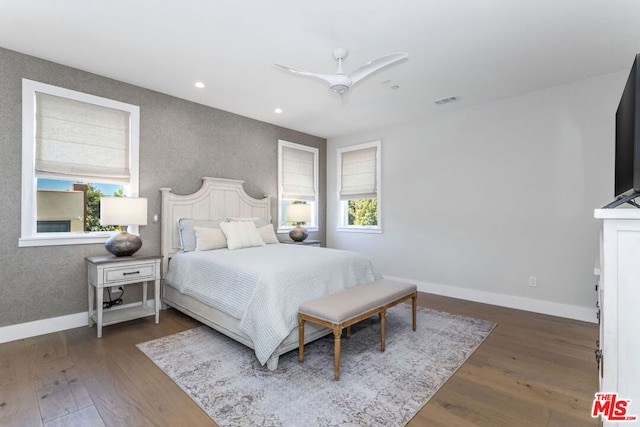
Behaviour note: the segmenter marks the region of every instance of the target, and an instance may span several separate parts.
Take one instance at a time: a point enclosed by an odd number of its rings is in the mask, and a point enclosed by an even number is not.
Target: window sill
[[[19,239],[18,246],[21,247],[55,246],[66,245],[89,244],[95,244],[100,243],[104,244],[107,239],[113,234],[111,233],[93,233],[89,234],[77,233],[63,233],[66,235],[59,235],[60,233],[43,233],[39,235],[28,237],[23,237]]]
[[[361,233],[382,234],[382,229],[378,227],[337,227],[336,231],[340,232]]]
[[[277,233],[281,234],[288,233],[294,228],[293,226],[290,226],[286,227],[279,227],[276,232]],[[307,231],[312,232],[317,232],[319,229],[319,227],[315,226],[311,227],[304,227]]]

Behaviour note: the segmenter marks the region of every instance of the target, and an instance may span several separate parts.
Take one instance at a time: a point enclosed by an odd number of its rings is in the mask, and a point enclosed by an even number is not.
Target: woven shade
[[[282,157],[283,161],[282,168],[282,184],[283,188],[282,197],[284,199],[312,201],[316,199],[314,182],[315,172],[314,153],[309,151],[300,150],[288,147],[282,147]]]
[[[371,147],[342,153],[341,164],[341,179],[340,200],[372,199],[377,197],[377,147]]]
[[[130,129],[130,113],[89,103],[36,92],[36,148],[35,171],[37,177],[62,178],[82,178],[88,181],[105,181],[128,184],[130,179],[129,149]]]

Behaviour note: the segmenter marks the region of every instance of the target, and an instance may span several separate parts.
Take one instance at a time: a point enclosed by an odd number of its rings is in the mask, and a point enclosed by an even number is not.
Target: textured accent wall
[[[160,213],[160,187],[170,187],[178,194],[188,194],[198,189],[204,176],[245,180],[245,189],[251,196],[259,198],[266,194],[277,196],[277,140],[281,139],[319,148],[320,230],[310,238],[325,240],[326,171],[326,140],[233,114],[15,52],[0,48],[0,192],[2,198],[0,208],[0,327],[87,311],[87,294],[85,256],[106,254],[103,244],[19,248],[21,192],[21,146],[22,142],[21,81],[25,78],[140,106],[141,115],[140,150],[140,196],[148,198],[150,221],[153,214]],[[151,223],[141,228],[142,253],[160,253],[160,223]],[[139,293],[128,289],[126,302],[134,300]],[[272,210],[274,218],[277,214],[277,204],[274,199]]]

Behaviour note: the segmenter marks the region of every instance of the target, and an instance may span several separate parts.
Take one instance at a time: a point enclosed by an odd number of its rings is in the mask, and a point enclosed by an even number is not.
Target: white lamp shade
[[[309,222],[311,219],[311,205],[307,204],[291,204],[286,206],[286,216],[287,222]]]
[[[100,225],[147,225],[147,198],[116,197],[104,197],[100,199]]]

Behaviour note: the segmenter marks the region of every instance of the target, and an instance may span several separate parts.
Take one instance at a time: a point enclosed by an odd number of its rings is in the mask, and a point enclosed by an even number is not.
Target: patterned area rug
[[[340,381],[333,381],[333,334],[305,346],[305,362],[299,365],[297,350],[281,356],[278,369],[272,372],[260,365],[252,350],[207,327],[200,327],[137,345],[140,349],[198,403],[216,423],[224,426],[404,426],[467,359],[496,326],[492,322],[449,314],[419,307],[417,315],[417,331],[412,332],[410,305],[401,304],[387,311],[386,352],[380,352],[379,318],[375,316],[352,326],[351,339],[342,339]]]

